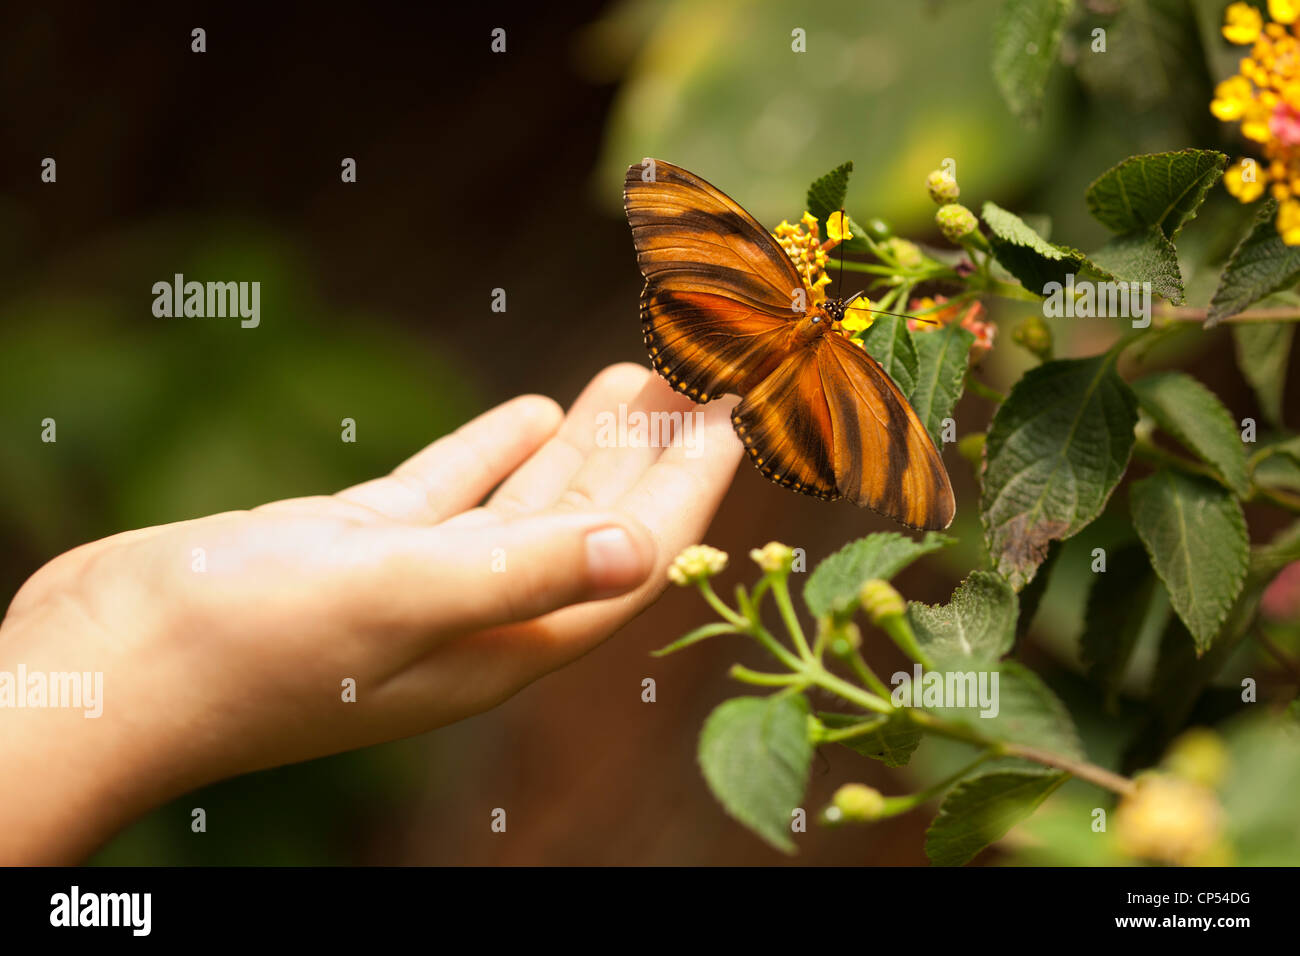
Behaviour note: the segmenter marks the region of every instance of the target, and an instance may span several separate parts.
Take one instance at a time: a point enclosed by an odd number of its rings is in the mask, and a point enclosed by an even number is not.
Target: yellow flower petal
[[[1242,45],[1253,43],[1259,35],[1263,25],[1261,15],[1255,7],[1243,2],[1238,2],[1230,5],[1225,12],[1225,24],[1222,29],[1222,35],[1231,43]]]
[[[1275,221],[1276,227],[1285,244],[1290,245],[1300,245],[1300,200],[1288,199],[1281,203]]]
[[[1229,168],[1224,175],[1224,185],[1229,193],[1243,203],[1252,203],[1263,194],[1265,186],[1260,179],[1260,171],[1256,164],[1247,165],[1247,161],[1243,160]],[[1245,174],[1250,170],[1249,179]]]
[[[827,221],[827,233],[830,239],[839,242],[849,240],[853,238],[848,225],[847,217],[839,210],[829,215]]]

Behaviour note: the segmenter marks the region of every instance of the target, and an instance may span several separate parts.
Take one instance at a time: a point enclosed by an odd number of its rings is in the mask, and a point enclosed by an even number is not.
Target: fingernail
[[[591,586],[597,592],[610,594],[621,593],[642,582],[647,574],[646,561],[628,533],[621,527],[609,527],[587,533],[586,544],[588,575]]]

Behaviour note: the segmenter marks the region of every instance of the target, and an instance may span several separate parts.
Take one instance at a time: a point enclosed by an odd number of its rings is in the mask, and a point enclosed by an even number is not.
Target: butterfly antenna
[[[839,274],[837,282],[837,297],[841,297],[843,288],[843,272],[844,250],[844,243],[842,240],[839,245]],[[840,211],[841,215],[840,226],[842,233],[846,226],[846,222],[845,211],[842,207]]]

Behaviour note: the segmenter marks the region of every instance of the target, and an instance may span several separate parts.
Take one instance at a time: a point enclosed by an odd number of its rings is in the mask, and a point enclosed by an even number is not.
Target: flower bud
[[[930,173],[926,180],[927,189],[932,200],[939,205],[954,203],[961,194],[956,180],[946,170],[935,170]]]
[[[873,624],[880,625],[885,618],[904,615],[906,608],[906,604],[903,598],[887,581],[879,579],[871,579],[864,584],[859,593],[861,606]]]
[[[790,547],[773,540],[760,549],[752,549],[749,553],[750,558],[758,564],[761,570],[768,573],[779,572],[788,572],[792,566],[794,553]]]
[[[955,244],[978,229],[978,219],[969,209],[962,205],[954,203],[950,203],[941,207],[936,213],[935,220],[946,238]]]
[[[1206,728],[1194,728],[1183,733],[1172,743],[1162,762],[1162,766],[1175,776],[1188,781],[1212,788],[1222,781],[1228,768],[1229,754],[1219,735]]]
[[[852,783],[841,786],[835,793],[825,815],[828,822],[837,823],[870,822],[881,818],[885,808],[885,797],[877,790],[864,784]]]
[[[862,640],[860,629],[851,621],[835,622],[832,618],[828,617],[819,622],[824,634],[825,646],[831,655],[837,658],[846,658],[861,646]]]
[[[727,567],[728,555],[721,550],[705,545],[692,545],[684,549],[674,560],[668,570],[668,577],[673,583],[684,586],[702,581],[719,573]]]
[[[897,237],[891,237],[883,243],[884,249],[893,256],[900,267],[906,270],[912,270],[919,269],[923,263],[924,257],[919,247],[910,241]]]
[[[868,236],[877,242],[882,241],[892,236],[893,232],[892,225],[880,217],[873,217],[868,219],[864,227]]]
[[[1038,314],[1031,314],[1020,322],[1013,331],[1012,340],[1042,361],[1046,361],[1051,358],[1053,345],[1051,329]]]
[[[1135,791],[1123,797],[1115,812],[1115,830],[1118,844],[1125,853],[1139,859],[1183,865],[1205,860],[1219,841],[1222,824],[1222,811],[1213,792],[1204,786],[1168,774],[1153,772],[1137,777]]]
[[[958,453],[978,471],[982,467],[983,453],[986,436],[984,432],[972,432],[961,437],[957,443]]]

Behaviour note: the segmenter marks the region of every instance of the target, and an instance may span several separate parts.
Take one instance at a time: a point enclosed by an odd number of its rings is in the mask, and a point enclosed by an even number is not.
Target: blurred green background
[[[0,490],[0,591],[7,601],[31,572],[64,549],[117,531],[338,488],[382,473],[474,413],[521,391],[541,391],[567,403],[598,369],[615,360],[645,361],[636,315],[640,279],[618,201],[625,167],[649,154],[695,169],[769,224],[800,215],[808,182],[848,158],[856,163],[848,204],[854,217],[885,216],[902,236],[938,243],[923,177],[951,156],[964,197],[1050,218],[1052,239],[1087,249],[1104,238],[1082,204],[1086,184],[1125,155],[1193,145],[1240,149],[1207,113],[1209,90],[1233,62],[1215,30],[1223,3],[1192,3],[1182,48],[1150,50],[1138,2],[1080,3],[1037,125],[1020,123],[1001,102],[988,65],[995,0],[788,3],[728,0],[628,0],[476,10],[375,5],[336,16],[309,5],[279,9],[150,5],[93,12],[60,4],[11,10],[0,74],[7,114],[0,216]],[[776,863],[781,859],[723,815],[700,781],[693,750],[702,718],[735,689],[724,670],[749,649],[715,644],[659,662],[647,653],[702,620],[691,596],[674,592],[603,647],[488,714],[416,739],[228,781],[159,809],[106,846],[95,863]],[[737,556],[773,537],[804,548],[814,562],[851,536],[894,527],[878,517],[788,494],[744,466],[708,540]],[[1089,709],[1073,661],[1085,582],[1066,573],[1053,579],[1027,653],[1076,710],[1094,759],[1115,761],[1133,724]],[[153,317],[151,285],[178,272],[197,279],[260,280],[262,323]],[[883,828],[808,833],[796,863],[921,863],[922,813]],[[965,463],[950,450],[962,546],[908,571],[897,582],[907,597],[938,602],[980,557],[975,486]],[[1217,334],[1186,338],[1169,354],[1247,414],[1254,401]],[[1224,254],[1246,213],[1217,190],[1181,246],[1187,275]],[[828,749],[813,768],[812,806],[852,778],[901,791],[905,778]],[[1009,340],[1022,305],[995,311],[1004,335],[980,373],[1003,389],[1031,363]],[[1109,28],[1115,61],[1089,62],[1084,39],[1095,20]],[[1096,329],[1059,325],[1059,354],[1096,348]],[[958,408],[964,431],[985,424],[989,407],[969,398]],[[922,778],[952,757],[927,743],[915,763]],[[1121,527],[1104,519],[1071,547],[1089,548]],[[643,676],[658,680],[661,703],[649,709],[638,696]],[[509,837],[489,832],[492,808],[511,808]],[[192,806],[208,808],[209,833],[189,832]],[[507,28],[508,54],[489,53],[489,30]],[[57,158],[58,184],[39,183],[39,162]],[[342,157],[358,160],[358,183],[339,183]],[[207,29],[208,53],[189,52],[192,27]],[[58,420],[58,444],[38,440],[45,417]],[[358,442],[339,442],[342,418],[357,419]],[[488,309],[494,287],[507,289],[508,313]],[[876,642],[873,664],[890,672],[895,656]],[[806,30],[807,54],[791,53],[791,29]],[[1141,82],[1113,84],[1120,63]]]

